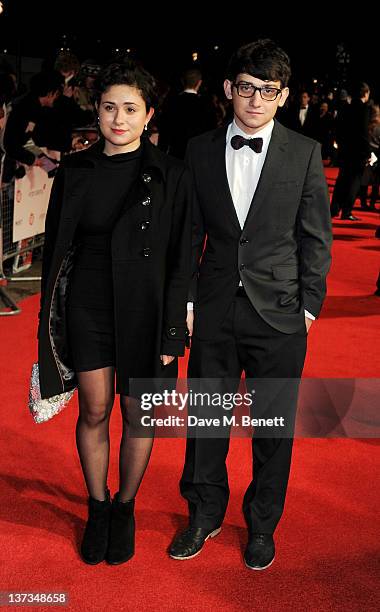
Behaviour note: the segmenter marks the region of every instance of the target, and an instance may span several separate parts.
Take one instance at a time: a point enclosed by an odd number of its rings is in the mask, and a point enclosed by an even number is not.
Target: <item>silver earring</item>
[[[147,131],[148,127],[148,126],[147,122],[144,127],[144,130]]]

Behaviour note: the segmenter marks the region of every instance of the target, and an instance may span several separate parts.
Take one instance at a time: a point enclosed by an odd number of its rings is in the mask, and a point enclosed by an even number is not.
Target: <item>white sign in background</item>
[[[17,242],[24,239],[29,238],[44,232],[46,215],[53,179],[48,177],[47,173],[43,168],[36,166],[25,166],[26,173],[24,177],[15,181],[14,209],[13,232],[13,242]],[[51,158],[59,160],[60,156],[58,152],[41,148],[41,151],[45,153]]]

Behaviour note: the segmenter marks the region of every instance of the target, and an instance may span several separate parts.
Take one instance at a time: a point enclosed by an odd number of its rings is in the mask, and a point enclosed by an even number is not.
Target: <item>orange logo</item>
[[[32,225],[33,225],[35,217],[34,213],[31,213],[29,217],[29,224]]]

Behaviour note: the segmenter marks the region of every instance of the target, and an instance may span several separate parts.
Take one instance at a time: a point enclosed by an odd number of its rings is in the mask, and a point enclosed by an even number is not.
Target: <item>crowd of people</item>
[[[11,70],[0,69],[0,146],[3,152],[2,182],[7,183],[14,176],[23,176],[23,165],[40,164],[24,146],[32,138],[35,144],[65,154],[81,149],[93,143],[98,137],[94,99],[94,81],[102,65],[97,60],[89,59],[82,62],[70,51],[62,51],[56,59],[53,70],[46,70],[32,77],[28,91],[20,96],[20,89]],[[346,89],[331,88],[323,91],[316,86],[311,88],[293,87],[285,106],[278,111],[277,117],[283,125],[320,142],[322,149],[322,158],[328,166],[339,166],[341,170],[332,208],[333,216],[341,210],[344,218],[355,220],[352,214],[353,202],[359,195],[362,209],[374,211],[379,197],[379,178],[380,108],[370,96],[369,86],[364,83],[353,83],[349,93]],[[224,95],[210,89],[200,67],[191,67],[182,74],[181,87],[161,87],[157,109],[150,125],[151,140],[163,151],[179,158],[184,158],[188,139],[231,121],[231,107]],[[13,114],[7,122],[11,108]]]

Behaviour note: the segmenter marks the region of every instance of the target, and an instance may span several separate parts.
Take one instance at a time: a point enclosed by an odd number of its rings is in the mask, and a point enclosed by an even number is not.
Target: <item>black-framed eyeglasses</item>
[[[241,81],[240,82],[232,84],[236,89],[239,96],[245,98],[249,98],[253,97],[258,90],[262,99],[266,101],[274,101],[282,91],[282,89],[279,89],[272,86],[268,86],[256,87],[253,83]]]

